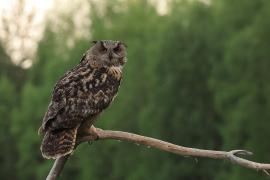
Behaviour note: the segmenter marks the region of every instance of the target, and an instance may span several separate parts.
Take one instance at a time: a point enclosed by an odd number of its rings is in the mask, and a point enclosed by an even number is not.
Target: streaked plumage
[[[47,111],[44,116],[42,125],[38,132],[44,135],[41,147],[42,155],[46,158],[57,158],[71,153],[74,149],[77,135],[83,134],[83,131],[90,128],[93,124],[96,118],[103,110],[109,106],[117,94],[122,77],[122,68],[126,60],[126,51],[125,46],[122,42],[116,41],[97,41],[85,54],[78,65],[70,71],[65,74],[56,84],[53,90],[51,103],[50,103]]]

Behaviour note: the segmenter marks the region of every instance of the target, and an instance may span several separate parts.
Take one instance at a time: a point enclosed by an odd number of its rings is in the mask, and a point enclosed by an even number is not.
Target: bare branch
[[[55,160],[54,164],[49,173],[46,179],[47,180],[56,180],[57,178],[60,174],[64,166],[70,155],[66,155],[66,156],[61,157]]]
[[[255,162],[238,157],[237,155],[252,155],[252,153],[248,151],[244,150],[220,151],[199,149],[195,148],[186,147],[177,145],[157,139],[126,132],[118,131],[107,130],[103,130],[99,128],[95,128],[92,126],[90,131],[88,135],[81,137],[77,139],[77,145],[83,142],[97,140],[96,137],[98,137],[98,140],[104,140],[111,139],[125,141],[133,142],[134,143],[156,148],[164,151],[180,155],[186,156],[203,157],[215,159],[223,159],[239,165],[246,168],[254,169],[258,171],[260,170],[269,176],[270,164],[260,163]],[[55,180],[60,173],[62,169],[68,158],[68,157],[64,156],[56,160],[46,180]]]

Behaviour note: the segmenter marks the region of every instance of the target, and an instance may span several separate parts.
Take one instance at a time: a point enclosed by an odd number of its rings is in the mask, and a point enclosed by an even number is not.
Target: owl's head
[[[123,43],[119,41],[107,40],[102,40],[98,41],[93,41],[93,46],[88,50],[86,54],[86,60],[87,58],[90,62],[90,63],[100,67],[109,67],[116,66],[116,67],[125,65],[126,59],[126,45]]]

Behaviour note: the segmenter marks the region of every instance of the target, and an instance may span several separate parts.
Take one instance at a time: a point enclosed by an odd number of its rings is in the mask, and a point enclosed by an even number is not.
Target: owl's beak
[[[112,52],[109,52],[109,58],[111,61],[113,57],[112,56]]]

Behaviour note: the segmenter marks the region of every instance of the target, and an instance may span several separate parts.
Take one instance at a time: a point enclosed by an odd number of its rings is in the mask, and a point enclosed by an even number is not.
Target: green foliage
[[[270,22],[264,18],[270,15],[269,11],[270,5],[269,1],[248,1],[247,3],[250,7],[254,7],[252,20],[250,17],[242,15],[242,21],[247,22],[245,26],[239,28],[227,41],[224,50],[224,55],[223,62],[217,68],[215,83],[213,83],[216,94],[216,101],[217,107],[225,120],[222,128],[222,132],[224,140],[224,148],[231,149],[238,147],[256,152],[252,160],[269,162],[270,158],[267,154],[270,146],[266,137],[270,136],[268,128],[269,110],[269,99],[268,95],[269,91],[269,72],[268,68],[270,64],[268,59],[270,54],[268,50],[269,46],[269,36],[266,32],[270,27]],[[222,179],[265,179],[265,177],[261,177],[254,173],[237,167],[232,167],[231,174],[226,171],[222,173]]]
[[[90,3],[91,13],[89,18],[91,39],[120,39],[128,45],[128,61],[124,70],[124,79],[117,98],[110,108],[105,111],[96,125],[101,128],[128,131],[154,137],[174,143],[197,148],[230,150],[238,148],[252,150],[256,154],[252,159],[258,161],[270,161],[268,154],[270,147],[267,137],[270,136],[268,128],[270,102],[269,95],[269,43],[270,15],[270,4],[267,0],[249,1],[217,0],[208,5],[195,1],[170,1],[169,13],[162,17],[147,0],[127,1],[114,0],[105,2],[104,12],[99,12],[95,3]],[[68,16],[62,18],[68,28],[59,27],[57,32],[49,21],[43,39],[39,42],[38,50],[34,64],[25,77],[25,72],[11,63],[4,51],[0,47],[0,113],[1,117],[0,136],[1,153],[0,158],[0,179],[44,179],[52,164],[52,161],[42,159],[39,149],[41,138],[36,134],[49,102],[52,88],[61,75],[78,63],[83,53],[90,45],[90,41],[85,39],[75,39],[74,46],[69,46],[66,40],[73,34],[75,26]],[[99,141],[90,146],[85,143],[79,146],[65,167],[60,179],[108,179],[117,180],[122,179],[133,180],[154,179],[158,180],[171,179],[207,180],[216,179],[266,179],[260,173],[235,166],[225,162],[202,159],[185,158],[142,146],[114,141]]]

